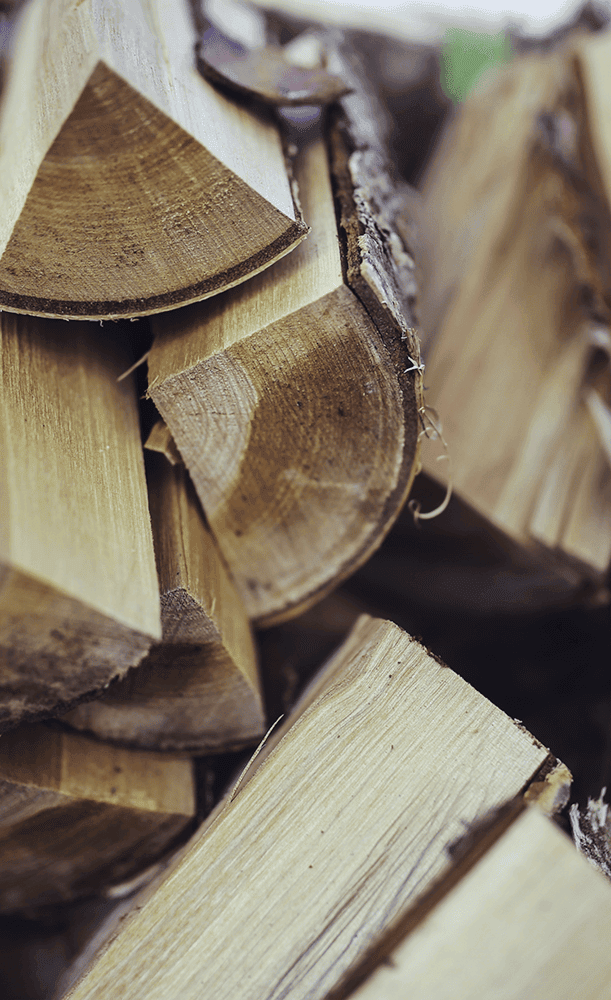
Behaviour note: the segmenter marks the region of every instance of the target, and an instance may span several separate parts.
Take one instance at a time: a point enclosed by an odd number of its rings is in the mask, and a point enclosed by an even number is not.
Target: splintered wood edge
[[[329,70],[347,81],[352,92],[336,104],[330,114],[327,142],[333,192],[341,234],[340,247],[344,280],[371,320],[391,360],[402,397],[405,439],[397,484],[388,497],[378,523],[378,528],[332,579],[298,601],[274,612],[254,617],[256,627],[267,627],[282,623],[309,609],[355,572],[377,550],[392,527],[410,493],[415,477],[419,473],[424,402],[424,381],[417,323],[413,310],[417,292],[414,261],[404,241],[410,200],[392,177],[381,130],[372,138],[385,114],[375,96],[366,89],[364,68],[357,72],[358,60],[346,34],[338,31],[320,31],[320,36],[327,51]]]
[[[404,915],[375,941],[363,959],[354,966],[326,996],[326,1000],[344,1000],[388,955],[427,915],[474,866],[523,812],[539,799],[545,799],[546,790],[554,789],[554,803],[561,807],[568,793],[569,771],[550,753],[518,795],[495,810],[470,829],[452,852],[455,862],[423,896],[419,897]],[[155,870],[150,881],[117,911],[112,913],[73,969],[66,974],[61,990],[54,998],[73,996],[94,966],[137,914],[155,895],[158,890],[200,840],[221,818],[223,812],[250,780],[292,727],[332,682],[351,646],[355,647],[374,630],[384,626],[396,629],[392,624],[361,615],[343,647],[329,659],[304,694],[291,715],[274,733],[269,732],[234,785],[228,791],[190,841],[160,868]],[[545,748],[522,727],[518,726],[536,747]],[[424,653],[438,660],[423,647]]]
[[[595,468],[600,451],[593,430],[578,446],[577,425],[588,419],[583,405],[579,403],[579,380],[589,348],[585,339],[579,332],[575,316],[571,343],[565,344],[558,357],[558,376],[548,373],[537,390],[538,400],[532,409],[530,423],[519,446],[498,445],[509,470],[503,477],[503,486],[495,500],[485,493],[480,466],[469,464],[466,426],[473,428],[477,421],[472,412],[467,419],[460,409],[457,392],[452,395],[451,387],[456,385],[456,372],[451,370],[450,362],[459,345],[456,334],[460,330],[464,341],[473,347],[474,340],[465,336],[465,311],[461,311],[459,324],[452,320],[452,309],[461,310],[463,302],[475,301],[473,288],[465,300],[459,277],[452,274],[458,241],[456,235],[449,243],[447,234],[453,230],[443,223],[448,207],[454,224],[459,222],[461,205],[452,171],[444,161],[454,156],[453,166],[460,170],[469,157],[472,144],[468,129],[474,129],[478,118],[494,118],[498,127],[499,115],[509,121],[511,111],[520,108],[517,123],[518,148],[512,153],[520,169],[503,173],[499,164],[503,148],[502,141],[496,143],[497,181],[526,172],[529,159],[532,165],[536,128],[536,112],[567,108],[569,99],[578,102],[578,111],[571,112],[584,128],[579,134],[590,199],[586,212],[583,201],[581,206],[587,217],[599,218],[604,232],[609,228],[603,222],[607,211],[599,166],[596,162],[596,120],[604,121],[604,115],[592,116],[587,99],[587,53],[604,55],[608,41],[601,45],[597,40],[584,37],[568,44],[551,54],[526,57],[506,69],[491,89],[484,90],[456,120],[443,141],[436,160],[432,163],[427,182],[430,238],[441,233],[441,263],[438,255],[430,260],[429,301],[423,304],[433,313],[428,319],[445,334],[432,345],[429,375],[434,389],[435,373],[439,380],[437,389],[442,420],[446,401],[450,453],[453,454],[452,432],[458,456],[454,455],[457,475],[454,484],[457,495],[511,542],[522,547],[542,566],[574,586],[601,588],[608,565],[608,549],[602,542],[597,550],[591,539],[596,536],[591,521],[596,517],[599,538],[607,537],[600,489],[592,494],[588,480],[594,481],[602,470]],[[560,410],[553,435],[554,422],[549,417],[550,402],[549,389],[569,377],[559,374],[563,357],[574,359],[578,350],[581,354],[562,394],[557,389]],[[585,281],[586,265],[593,283],[593,298],[600,296],[599,282],[585,257],[573,277],[576,286]],[[432,455],[424,459],[424,469],[432,478],[441,483],[438,467]],[[486,145],[487,130],[480,124],[476,140],[490,160],[490,142]],[[503,197],[503,206],[509,212],[510,198],[516,199],[516,182]],[[575,505],[571,479],[576,477],[581,484]],[[488,195],[494,189],[489,183],[478,211],[484,212]],[[579,450],[587,454],[588,446],[593,453],[585,468]],[[492,395],[492,382],[489,370],[483,381]],[[479,340],[482,356],[486,355],[484,329]],[[485,266],[480,247],[475,271]],[[571,417],[569,401],[572,391],[575,396],[575,411]],[[588,518],[579,502],[589,497]],[[448,307],[448,295],[454,286],[459,289]],[[564,318],[564,337],[568,336],[569,312]],[[580,322],[587,327],[589,321],[585,309]],[[570,178],[570,168],[564,167],[560,175]],[[465,378],[464,397],[467,399],[469,378]],[[477,196],[471,183],[470,199]],[[479,482],[472,473],[480,468]],[[494,218],[504,219],[496,208]],[[570,465],[573,450],[576,464]],[[580,59],[585,60],[585,69],[580,67]],[[448,330],[442,330],[450,316]],[[584,198],[579,180],[577,189]]]
[[[396,490],[386,502],[390,520],[384,526],[384,534],[389,530],[407,495],[418,471],[424,400],[424,381],[417,320],[413,311],[417,292],[414,260],[405,241],[410,201],[397,180],[392,177],[382,134],[372,139],[371,132],[362,126],[365,120],[371,129],[384,120],[384,113],[375,96],[366,90],[364,67],[360,67],[345,35],[334,33],[326,40],[330,64],[348,83],[353,92],[341,100],[333,113],[328,138],[331,172],[340,228],[346,236],[341,242],[344,279],[371,318],[392,361],[403,399],[405,436],[404,462]]]

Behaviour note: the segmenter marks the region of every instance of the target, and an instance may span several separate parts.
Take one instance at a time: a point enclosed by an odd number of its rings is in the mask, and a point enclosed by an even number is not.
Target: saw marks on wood
[[[113,684],[98,699],[78,707],[63,717],[63,721],[103,738],[146,749],[193,751],[201,754],[236,749],[257,742],[264,732],[264,713],[254,643],[246,613],[205,523],[194,491],[183,465],[171,466],[164,456],[147,454],[147,469],[152,524],[161,595],[162,640],[129,676]]]
[[[99,327],[84,323],[77,325],[0,313],[0,486],[3,514],[0,530],[0,723],[3,728],[24,718],[57,711],[138,663],[161,632],[159,600],[134,384],[130,378],[118,383],[117,378],[130,364],[124,328],[108,329],[101,337]]]
[[[428,266],[422,301],[423,324],[428,330],[430,349],[426,370],[427,400],[438,411],[452,462],[452,479],[458,494],[497,525],[524,544],[541,543],[566,562],[576,561],[589,576],[605,573],[611,554],[611,473],[601,437],[586,403],[600,367],[601,332],[608,331],[611,282],[608,233],[611,218],[590,136],[593,109],[580,81],[579,60],[586,57],[591,43],[585,38],[576,54],[564,48],[550,55],[518,59],[464,104],[446,138],[426,180],[423,224],[428,237]],[[433,476],[440,475],[433,456],[424,451],[424,467]],[[611,400],[607,378],[600,397],[607,406]]]
[[[520,793],[549,758],[546,749],[394,625],[363,617],[328,667],[302,713],[289,720],[282,737],[256,771],[196,837],[172,873],[123,928],[70,996],[75,1000],[102,1000],[111,991],[131,1000],[157,1000],[170,995],[190,1000],[212,995],[217,1000],[322,1000],[392,921],[404,913],[454,864],[449,850],[479,820]]]
[[[24,10],[17,27],[0,122],[0,189],[6,209],[0,222],[0,305],[5,309],[42,315],[88,318],[142,315],[203,298],[249,277],[292,248],[305,235],[305,225],[297,221],[278,131],[272,121],[234,105],[200,77],[195,67],[195,38],[186,1],[152,0],[62,2],[34,0]]]
[[[414,390],[397,370],[383,340],[361,303],[344,283],[326,155],[322,142],[305,149],[297,170],[305,216],[313,232],[294,253],[251,282],[208,303],[155,319],[156,338],[149,359],[149,392],[166,421],[192,477],[208,520],[250,615],[260,623],[271,624],[297,612],[358,566],[381,540],[399,508],[412,477],[417,442],[405,429],[404,407],[414,400]]]
[[[29,724],[3,735],[0,741],[0,911],[9,912],[26,907],[60,903],[98,893],[141,872],[162,856],[195,817],[195,790],[192,763],[170,757],[110,747],[98,741],[42,724]]]

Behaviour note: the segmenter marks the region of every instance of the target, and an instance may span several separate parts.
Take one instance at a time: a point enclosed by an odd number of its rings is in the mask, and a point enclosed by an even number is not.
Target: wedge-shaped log
[[[452,463],[452,481],[460,496],[521,544],[552,554],[566,566],[575,565],[581,574],[600,579],[611,559],[611,379],[608,368],[611,340],[610,200],[602,181],[606,117],[598,103],[607,83],[611,43],[585,37],[578,46],[516,60],[464,103],[450,128],[425,180],[422,230],[428,234],[427,263],[421,302],[423,328],[427,329],[427,401],[437,408]],[[424,451],[423,462],[431,476],[441,475],[434,451]]]
[[[470,1000],[475,997],[493,997],[505,1000],[574,1000],[600,1000],[611,996],[611,964],[608,943],[611,932],[611,885],[579,856],[569,838],[534,808],[521,815],[473,868],[391,954],[389,960],[354,992],[337,991],[332,999],[371,1000]]]
[[[340,244],[326,153],[321,141],[305,149],[296,168],[305,217],[313,232],[293,254],[249,283],[211,302],[154,319],[156,337],[149,359],[149,391],[168,426],[190,472],[208,520],[251,618],[268,625],[298,612],[355,569],[381,541],[400,508],[413,479],[417,448],[421,379],[413,360],[419,348],[398,303],[391,301],[392,281],[376,284],[377,264],[355,216],[350,231],[353,277],[358,285],[362,252],[373,287],[384,300],[377,313],[345,284]],[[380,193],[380,205],[391,203],[387,190]],[[344,177],[347,199],[355,191]]]
[[[193,751],[207,753],[239,748],[259,740],[264,728],[264,714],[254,644],[245,609],[229,577],[203,519],[201,508],[183,465],[172,466],[164,456],[147,453],[149,496],[161,597],[162,641],[128,677],[111,685],[100,698],[79,706],[63,717],[63,721],[107,739],[147,749]]]
[[[9,912],[27,907],[53,904],[91,895],[137,876],[167,852],[195,819],[195,793],[192,761],[114,747],[43,723],[25,724],[2,736],[0,747],[0,911]]]
[[[30,0],[17,23],[0,115],[0,306],[5,309],[49,316],[77,317],[136,316],[198,300],[245,279],[288,251],[307,231],[296,215],[278,130],[271,120],[242,109],[216,92],[195,70],[195,36],[186,0]]]
[[[167,879],[142,904],[70,996],[77,1000],[98,1000],[118,991],[127,1000],[150,1000],[170,996],[191,1000],[205,996],[229,1000],[323,1000],[389,923],[408,911],[453,864],[450,848],[480,819],[521,793],[541,769],[554,763],[539,743],[396,626],[362,616],[305,701],[301,714],[291,720],[255,774],[234,792],[202,829]]]
[[[138,663],[161,633],[158,591],[134,383],[116,378],[131,364],[124,329],[101,330],[89,323],[73,324],[1,313],[0,320],[0,488],[3,509],[0,527],[0,730],[25,719],[60,711]]]

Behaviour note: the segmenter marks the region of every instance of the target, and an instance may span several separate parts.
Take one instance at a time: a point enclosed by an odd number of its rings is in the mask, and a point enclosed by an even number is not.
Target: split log
[[[132,379],[116,380],[130,365],[126,329],[107,330],[102,338],[98,328],[85,322],[77,325],[1,313],[0,318],[0,490],[4,501],[0,538],[0,730],[23,720],[60,712],[139,662],[161,633],[158,591],[135,392]]]
[[[148,454],[147,463],[150,508],[161,595],[162,643],[154,647],[142,663],[125,678],[111,685],[97,700],[81,705],[63,717],[63,721],[105,739],[145,749],[188,751],[201,754],[241,748],[257,742],[264,732],[264,715],[254,643],[246,613],[206,527],[195,493],[182,464],[173,466],[163,456]]]
[[[112,943],[69,995],[75,1000],[92,1000],[119,992],[128,1000],[155,1000],[172,994],[186,1000],[214,995],[215,1000],[290,996],[292,1000],[323,1000],[387,926],[404,914],[453,866],[452,847],[477,823],[514,798],[558,763],[526,732],[393,624],[362,617],[350,636],[268,750],[205,825],[169,875],[122,924]],[[567,794],[565,768],[560,798]]]
[[[599,40],[587,38],[548,54],[517,59],[471,96],[459,110],[425,181],[422,225],[428,241],[426,274],[421,301],[422,326],[427,330],[427,401],[437,409],[451,458],[453,483],[459,495],[517,542],[552,555],[561,569],[577,567],[581,575],[600,582],[611,560],[611,475],[609,441],[611,379],[601,374],[608,367],[611,288],[611,206],[600,176],[605,164],[593,135],[607,127],[592,93],[606,81],[610,44],[606,35]],[[433,454],[424,453],[424,468],[436,478],[441,474]],[[592,53],[604,49],[606,63],[596,62]]]
[[[0,747],[0,911],[5,912],[63,902],[98,893],[145,870],[176,844],[177,838],[189,832],[195,813],[195,794],[192,762],[164,756],[115,748],[76,733],[70,733],[43,723],[23,725],[2,736]]]
[[[278,130],[272,120],[231,103],[200,77],[195,68],[195,31],[186,1],[152,0],[84,0],[30,0],[16,22],[0,118],[0,197],[4,208],[0,225],[0,308],[37,315],[89,318],[144,315],[203,298],[249,277],[291,249],[307,230],[297,217]]]
[[[149,393],[167,424],[192,477],[208,521],[252,619],[266,625],[282,621],[315,602],[362,563],[379,544],[401,508],[413,480],[417,459],[422,383],[411,305],[415,292],[414,263],[405,245],[404,200],[390,179],[376,122],[377,107],[335,37],[327,39],[331,69],[356,91],[342,100],[329,128],[329,163],[321,140],[305,147],[296,165],[304,213],[313,233],[294,253],[251,282],[210,302],[154,319],[155,340],[149,358]]]
[[[412,1000],[471,1000],[475,997],[497,997],[506,1000],[574,1000],[599,1000],[610,995],[611,963],[608,944],[611,927],[611,886],[578,855],[568,837],[536,810],[526,810],[451,891],[388,957],[382,966],[355,992],[342,990],[332,994],[328,1000],[397,1000],[408,996]],[[378,961],[384,953],[383,943],[379,943]]]

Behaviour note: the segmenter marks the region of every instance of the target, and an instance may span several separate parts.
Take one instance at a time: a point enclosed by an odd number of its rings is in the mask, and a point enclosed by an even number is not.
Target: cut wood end
[[[50,12],[51,2],[35,0],[18,22],[7,57],[8,77],[0,115],[0,189],[4,210],[0,225],[0,307],[9,311],[60,318],[100,319],[146,315],[200,300],[241,282],[294,247],[306,232],[296,213],[277,125],[226,100],[198,75],[193,65],[193,33],[186,1],[171,9],[137,0],[128,3],[131,35],[118,28],[126,14],[114,5],[81,3]]]
[[[414,332],[400,308],[397,282],[389,277],[379,285],[393,295],[392,304],[378,302],[374,314],[344,282],[329,165],[322,141],[305,150],[295,165],[306,217],[312,226],[310,246],[235,293],[217,298],[209,310],[195,308],[156,323],[156,338],[151,354],[149,392],[171,431],[195,485],[210,525],[252,620],[262,627],[282,622],[313,605],[359,567],[382,542],[405,501],[418,467],[422,370],[412,362],[418,350]],[[375,273],[379,278],[384,254],[379,247]]]
[[[200,646],[172,645],[156,647],[142,664],[124,679],[111,686],[99,697],[62,716],[62,722],[118,746],[149,751],[199,755],[224,753],[252,746],[264,731],[265,717],[260,691],[249,683],[220,643],[207,643]]]

